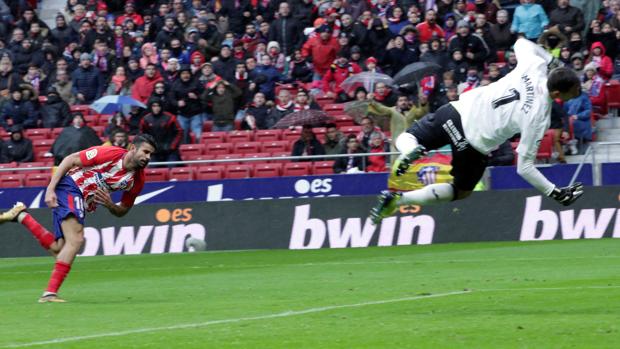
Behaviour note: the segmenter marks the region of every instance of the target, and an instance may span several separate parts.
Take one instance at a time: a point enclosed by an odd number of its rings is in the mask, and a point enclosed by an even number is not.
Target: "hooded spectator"
[[[33,146],[31,140],[25,138],[23,132],[23,128],[18,125],[14,125],[9,129],[10,133],[10,138],[6,145],[8,152],[8,162],[15,162],[19,163],[24,162],[30,162],[34,161],[34,155]]]
[[[45,128],[61,128],[70,125],[72,119],[69,105],[59,96],[58,91],[53,87],[49,87],[47,94],[47,100],[41,107],[40,114],[41,112],[42,126]]]
[[[152,135],[157,141],[157,150],[153,155],[152,160],[160,162],[169,161],[180,161],[178,150],[183,135],[183,131],[180,126],[175,116],[164,111],[160,100],[156,98],[151,98],[148,104],[148,112],[140,122],[140,132]]]
[[[72,120],[72,124],[64,128],[60,135],[55,140],[50,151],[54,156],[54,162],[57,166],[66,157],[74,153],[94,146],[101,145],[101,140],[93,129],[86,125],[86,121],[81,113],[75,113]]]
[[[323,77],[323,91],[329,96],[336,99],[339,102],[344,102],[350,99],[346,92],[342,89],[341,84],[349,77],[362,72],[362,69],[357,64],[349,62],[346,56],[342,53],[338,53],[336,60],[330,67]]]
[[[159,63],[157,52],[153,44],[151,43],[146,43],[142,46],[141,50],[142,56],[140,59],[140,66],[142,69],[146,69],[147,65],[150,63],[156,65]]]
[[[465,59],[468,64],[477,66],[480,70],[484,68],[484,62],[490,52],[488,47],[482,38],[476,35],[471,34],[470,31],[469,23],[460,20],[458,24],[458,34],[450,39],[448,46],[451,53],[458,49],[462,52]]]
[[[291,156],[304,156],[325,155],[325,151],[322,144],[318,140],[311,126],[309,125],[303,125],[300,137],[293,145],[292,149]],[[298,159],[293,161],[295,162],[308,161],[320,161],[320,159]]]
[[[11,98],[8,102],[4,104],[0,118],[0,123],[5,130],[8,130],[10,126],[16,125],[25,128],[37,128],[38,116],[32,103],[23,96],[23,92],[18,88],[14,88],[11,92]]]
[[[600,42],[596,42],[592,44],[590,51],[590,56],[586,62],[586,64],[593,64],[597,68],[598,72],[603,79],[607,81],[612,78],[613,72],[613,62],[611,58],[606,55],[606,50],[604,45]]]

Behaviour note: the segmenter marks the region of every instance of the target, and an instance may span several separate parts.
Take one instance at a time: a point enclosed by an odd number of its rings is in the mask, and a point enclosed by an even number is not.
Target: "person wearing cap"
[[[323,25],[317,29],[318,35],[310,37],[306,43],[302,46],[302,56],[311,59],[314,66],[314,76],[313,80],[320,80],[327,73],[335,59],[340,49],[337,39],[332,36],[332,29],[327,25]]]
[[[445,36],[443,29],[437,24],[436,19],[436,13],[433,9],[428,9],[425,14],[425,21],[417,25],[416,28],[419,34],[419,40],[423,43],[429,42],[433,38],[441,38]]]
[[[272,22],[269,32],[269,41],[277,41],[280,45],[282,52],[287,56],[291,55],[294,49],[300,46],[303,38],[301,34],[303,29],[299,23],[291,14],[290,6],[288,2],[281,2],[279,5],[278,14],[278,18]]]
[[[132,1],[126,1],[124,8],[124,13],[116,18],[115,25],[122,25],[126,19],[131,19],[136,25],[141,27],[144,23],[142,16],[135,11],[135,3]]]
[[[343,52],[339,52],[336,59],[323,77],[323,91],[326,95],[336,99],[338,103],[344,102],[350,100],[352,96],[348,96],[346,92],[340,85],[349,77],[362,72],[362,69],[357,64],[348,62],[348,59]]]
[[[0,125],[7,131],[11,125],[19,125],[25,128],[37,128],[37,117],[38,115],[32,103],[24,98],[22,91],[16,86],[14,86],[11,91],[11,98],[4,105],[0,114]]]
[[[457,34],[451,38],[448,44],[448,51],[452,52],[458,49],[461,51],[467,63],[471,65],[476,65],[481,70],[483,69],[485,60],[488,56],[490,52],[488,46],[480,36],[470,34],[470,24],[466,21],[462,20],[457,23]]]
[[[584,70],[584,55],[579,52],[577,52],[572,54],[570,59],[570,63],[568,66],[576,72],[580,78],[583,76]]]
[[[55,128],[66,127],[71,123],[70,108],[68,104],[61,99],[55,87],[49,87],[47,93],[47,99],[40,109],[43,128]]]
[[[180,68],[179,77],[172,85],[170,91],[170,100],[177,109],[177,117],[181,127],[184,132],[184,143],[189,143],[190,139],[189,134],[191,130],[198,141],[202,133],[203,119],[203,108],[200,102],[200,93],[201,89],[196,80],[192,78],[190,66],[184,65]]]
[[[370,56],[372,57],[367,58],[364,63],[364,71],[367,71],[373,73],[383,73],[383,72],[379,66],[378,68],[378,60],[374,57]]]
[[[545,27],[549,25],[549,20],[542,6],[534,3],[536,0],[520,0],[521,4],[515,9],[511,26],[511,30],[513,33],[522,34],[528,39],[535,41],[541,36]]]
[[[34,161],[34,153],[33,148],[32,141],[24,137],[23,132],[23,127],[20,125],[14,125],[9,128],[10,135],[10,139],[6,144],[7,153],[9,162],[30,162]]]
[[[80,56],[80,62],[78,68],[71,74],[72,80],[72,91],[76,96],[76,102],[80,104],[90,104],[102,96],[105,87],[105,83],[103,77],[99,71],[99,70],[92,66],[92,58],[90,54],[86,53],[82,53]]]

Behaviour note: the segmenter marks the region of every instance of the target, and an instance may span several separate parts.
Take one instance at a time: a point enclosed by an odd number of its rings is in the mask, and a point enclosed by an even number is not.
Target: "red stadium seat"
[[[61,134],[64,129],[62,128],[53,128],[51,132],[52,137],[51,138],[55,139]]]
[[[25,137],[32,140],[39,139],[50,139],[51,137],[51,129],[43,128],[39,128],[35,129],[26,129],[24,133]]]
[[[176,167],[169,170],[170,178],[170,180],[185,181],[190,181],[194,179],[194,168],[190,167]]]
[[[103,134],[105,130],[105,126],[92,126],[91,128],[96,132],[98,136],[102,137],[104,136]]]
[[[225,174],[225,178],[230,179],[237,179],[248,178],[252,177],[252,165],[246,164],[238,164],[236,165],[230,165],[226,166]]]
[[[85,118],[86,125],[90,126],[90,127],[99,125],[100,114],[91,114],[89,115],[84,115],[84,120]]]
[[[344,103],[340,103],[338,104],[325,104],[322,109],[327,112],[332,111],[341,111],[342,113],[339,114],[344,114],[342,111],[344,111],[345,104]]]
[[[208,132],[202,133],[200,142],[203,143],[224,143],[226,140],[226,132],[219,131],[217,132]]]
[[[260,149],[261,152],[271,152],[269,153],[278,152],[284,152],[288,151],[289,143],[289,141],[284,140],[282,141],[263,142]]]
[[[346,115],[346,113],[342,110],[329,110],[325,112],[327,113],[326,114],[333,117],[337,117],[339,116]]]
[[[333,166],[335,161],[317,161],[312,164],[312,171],[314,175],[324,175],[333,174]]]
[[[113,114],[99,114],[98,121],[97,119],[96,125],[100,126],[104,126],[106,127],[109,125],[110,121],[110,120],[113,116]],[[88,125],[91,126],[93,125]]]
[[[607,108],[613,114],[618,117],[618,109],[620,109],[620,83],[616,80],[610,80],[608,84],[606,84]]]
[[[0,169],[17,168],[18,166],[19,165],[15,162],[11,162],[9,163],[0,163]],[[14,171],[0,171],[0,175],[8,174],[12,174],[16,172]]]
[[[542,160],[544,160],[548,162],[551,158],[553,150],[553,131],[547,131],[541,141],[538,151],[537,155],[537,159]]]
[[[244,156],[242,157],[247,158],[267,158],[271,157],[271,153],[265,152],[259,152],[255,153],[249,153],[243,154]],[[257,161],[252,161],[246,162],[244,163],[253,164],[266,163],[270,160],[259,160]]]
[[[282,130],[278,129],[270,129],[268,130],[259,130],[255,131],[255,133],[254,137],[255,141],[265,142],[266,141],[277,141],[281,139],[282,134]]]
[[[500,63],[504,63],[506,62],[505,57],[505,51],[501,50],[497,50],[499,51],[496,51],[497,57],[497,62]]]
[[[72,105],[74,106],[70,106],[70,110],[72,113],[76,112],[80,112],[84,115],[89,114],[91,114],[91,110],[89,107],[89,105]],[[94,111],[93,112],[94,114]]]
[[[214,165],[212,166],[202,166],[197,168],[195,172],[196,178],[198,180],[218,180],[223,178],[224,174],[224,166],[218,165]]]
[[[217,160],[232,159],[239,159],[243,158],[243,154],[219,154],[221,155],[216,155],[215,159]],[[235,164],[239,164],[242,162],[238,161],[229,161],[225,162],[222,162],[217,164],[225,166]]]
[[[2,128],[0,128],[0,138],[3,140],[8,140],[10,138],[10,134],[5,130]]]
[[[288,157],[291,156],[291,153],[287,151],[283,151],[277,152],[277,151],[272,153],[272,158],[284,157]],[[292,161],[288,159],[276,160],[274,159],[270,161],[273,163],[287,163]]]
[[[282,140],[296,140],[300,138],[301,132],[301,127],[294,127],[296,128],[288,129],[284,130],[282,136]]]
[[[168,175],[169,171],[168,168],[148,168],[145,170],[146,180],[148,182],[156,182],[167,181],[168,179]]]
[[[211,155],[217,155],[228,154],[232,153],[233,147],[233,145],[229,143],[207,143],[206,148],[206,152],[204,153]]]
[[[46,187],[49,183],[51,178],[51,174],[49,173],[28,173],[30,174],[26,174],[24,184],[28,187]]]
[[[355,125],[354,121],[352,117],[347,115],[336,115],[338,116],[333,116],[333,121],[336,125],[339,128],[345,126],[353,126]]]
[[[353,134],[357,134],[362,130],[362,126],[356,125],[352,126],[344,126],[339,128],[339,129],[344,135]]]
[[[311,166],[312,166],[310,162],[290,162],[285,164],[284,163],[283,172],[282,176],[302,176],[311,174]]]
[[[54,141],[53,139],[46,139],[42,140],[34,140],[32,141],[33,145],[33,150],[35,153],[40,152],[49,152]]]
[[[254,164],[254,177],[258,177],[262,178],[267,177],[277,177],[281,176],[282,169],[283,165],[280,163],[263,163],[259,164]]]
[[[313,130],[314,133],[317,137],[322,138],[326,133],[326,128],[324,127],[314,127]]]
[[[0,188],[11,188],[22,187],[24,183],[25,174],[4,174],[0,176]]]
[[[29,168],[40,167],[44,167],[46,166],[45,162],[30,162],[28,163],[21,163],[19,164],[19,168]],[[47,173],[52,171],[48,169],[46,170],[39,170],[23,171],[19,171],[19,173]]]
[[[243,154],[254,153],[259,152],[261,146],[261,142],[239,142],[234,144],[234,147],[233,152],[236,154]]]
[[[203,133],[206,132],[211,132],[212,130],[213,125],[213,121],[209,120],[205,121],[204,120],[203,126],[203,130],[202,128]]]
[[[248,130],[243,130],[239,131],[231,131],[227,133],[227,142],[230,143],[244,142],[248,142],[252,141],[253,132]]]
[[[206,147],[204,144],[182,144],[184,145],[180,145],[179,149],[181,157],[183,160],[187,160],[188,155],[189,156],[196,155],[201,155],[203,154]]]

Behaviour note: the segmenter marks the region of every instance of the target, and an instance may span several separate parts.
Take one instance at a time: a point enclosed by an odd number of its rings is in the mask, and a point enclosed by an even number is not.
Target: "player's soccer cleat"
[[[407,154],[402,154],[396,159],[392,168],[392,173],[396,176],[401,176],[406,173],[407,169],[409,168],[412,163],[421,157],[426,154],[426,149],[423,145],[418,145],[413,151]]]
[[[403,194],[397,193],[393,193],[387,190],[383,190],[378,197],[378,201],[376,205],[371,210],[369,216],[374,224],[376,225],[380,223],[382,219],[388,217],[392,215],[397,211],[399,206],[398,201]]]
[[[66,303],[66,301],[58,296],[58,295],[54,293],[49,293],[51,294],[47,294],[39,298],[38,303]]]
[[[17,202],[12,208],[0,214],[0,224],[11,221],[16,221],[17,217],[21,212],[25,211],[27,207],[21,202]]]

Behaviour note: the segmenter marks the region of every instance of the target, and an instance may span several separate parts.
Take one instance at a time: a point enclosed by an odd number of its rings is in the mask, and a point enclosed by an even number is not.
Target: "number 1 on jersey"
[[[516,89],[512,88],[510,89],[509,90],[510,94],[499,98],[492,101],[492,109],[496,109],[503,105],[511,103],[511,102],[520,100],[520,94]]]

